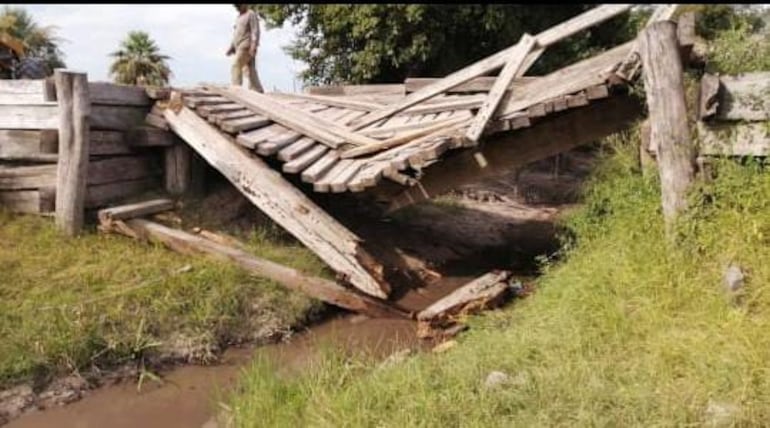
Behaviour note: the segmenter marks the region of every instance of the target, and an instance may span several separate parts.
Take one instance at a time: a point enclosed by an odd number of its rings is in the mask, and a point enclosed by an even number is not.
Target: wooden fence
[[[90,101],[87,169],[85,208],[98,208],[153,188],[165,188],[173,193],[185,191],[189,176],[190,152],[176,136],[168,130],[162,118],[154,109],[155,99],[160,96],[139,87],[120,85],[102,82],[88,82],[88,94]],[[20,213],[53,213],[55,209],[57,174],[57,162],[59,162],[60,108],[53,79],[40,80],[0,80],[0,205]]]

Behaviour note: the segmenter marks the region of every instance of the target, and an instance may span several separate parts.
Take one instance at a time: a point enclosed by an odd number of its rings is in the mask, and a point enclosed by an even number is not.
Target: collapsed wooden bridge
[[[639,105],[627,93],[627,84],[635,77],[639,67],[634,40],[542,77],[524,77],[527,70],[550,45],[629,10],[633,5],[603,5],[534,36],[525,34],[517,44],[404,96],[379,97],[302,95],[276,93],[262,94],[235,87],[206,86],[172,93],[162,114],[172,130],[229,180],[258,207],[318,255],[348,283],[370,295],[385,299],[391,290],[383,277],[383,267],[364,250],[361,240],[314,204],[310,199],[262,158],[275,158],[282,173],[296,176],[314,192],[382,192],[386,187],[392,210],[449,189],[463,179],[475,179],[495,170],[557,154],[625,128],[642,113]],[[670,19],[676,6],[660,6],[650,20]],[[477,79],[498,69],[502,69],[490,86],[479,89]],[[459,87],[476,82],[476,91],[461,92]]]
[[[338,274],[339,289],[324,283],[317,297],[355,307],[350,300],[340,299],[339,290],[363,292],[370,308],[387,299],[391,291],[381,263],[366,250],[366,243],[314,203],[308,193],[353,193],[385,202],[391,211],[435,196],[459,185],[543,159],[625,129],[642,115],[642,105],[629,94],[629,86],[637,77],[640,66],[635,39],[544,76],[526,76],[527,71],[549,46],[630,10],[633,5],[602,5],[536,35],[525,34],[515,45],[440,79],[413,79],[402,94],[321,95],[272,93],[262,94],[235,87],[205,86],[150,96],[157,101],[146,117],[142,130],[163,128],[177,134],[164,150],[166,190],[177,196],[192,178],[190,159],[182,154],[188,145],[207,163],[222,174],[257,207],[316,254]],[[83,210],[84,181],[93,181],[88,158],[104,150],[99,129],[120,129],[118,153],[133,152],[137,133],[126,122],[102,124],[104,115],[95,93],[78,100],[76,87],[89,87],[71,80],[57,80],[57,103],[46,97],[45,117],[32,123],[13,121],[13,129],[55,130],[58,121],[58,174],[48,165],[46,184],[56,179],[56,212],[73,216]],[[206,252],[226,253],[229,259],[245,260],[245,254],[229,252],[135,221],[122,231],[128,234],[162,234],[166,243],[177,240],[183,248],[195,243]],[[277,276],[291,276],[295,288],[308,290],[308,279],[261,262],[258,270]],[[29,175],[28,166],[0,169],[0,176],[12,174],[16,190],[35,193],[34,208],[38,208],[41,193],[16,184],[20,175]],[[676,4],[657,7],[649,22],[672,19]],[[681,25],[679,39],[684,49],[692,46],[688,31],[693,26]],[[84,206],[94,207],[94,191],[88,186]],[[141,106],[150,105],[142,93]]]

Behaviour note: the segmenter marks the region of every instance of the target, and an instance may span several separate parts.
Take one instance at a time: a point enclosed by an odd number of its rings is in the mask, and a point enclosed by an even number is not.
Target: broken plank
[[[494,271],[480,277],[466,284],[432,304],[417,315],[418,321],[439,323],[461,313],[471,307],[476,309],[489,307],[499,302],[510,288],[507,282],[511,276],[510,272],[502,271]]]
[[[368,294],[385,299],[391,289],[383,277],[383,267],[372,258],[363,247],[360,239],[317,206],[298,189],[286,181],[282,176],[259,159],[233,143],[189,109],[182,107],[177,114],[169,109],[165,111],[166,118],[173,130],[216,169],[235,185],[251,202],[321,258],[346,281]]]
[[[522,65],[525,58],[535,45],[536,41],[531,35],[525,33],[521,38],[517,45],[511,51],[508,59],[484,102],[472,121],[468,130],[465,136],[476,145],[491,118],[495,113],[503,97]]]
[[[406,318],[407,314],[383,301],[354,292],[326,279],[310,276],[299,271],[271,261],[257,257],[237,247],[227,245],[164,226],[160,224],[140,219],[135,219],[124,222],[137,236],[160,243],[173,250],[185,254],[206,254],[220,260],[230,261],[251,273],[274,281],[292,290],[300,292],[329,304],[377,318]],[[107,230],[120,233],[120,228],[111,228]]]

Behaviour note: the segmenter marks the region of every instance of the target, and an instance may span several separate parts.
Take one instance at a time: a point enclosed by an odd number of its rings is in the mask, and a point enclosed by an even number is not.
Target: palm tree
[[[109,55],[115,59],[110,67],[110,73],[116,83],[135,85],[166,86],[172,74],[166,61],[171,57],[159,53],[159,48],[145,31],[131,31],[125,40],[121,42],[120,49]]]
[[[63,40],[54,34],[56,26],[40,26],[26,9],[20,8],[5,6],[0,14],[0,33],[4,33],[21,41],[29,58],[39,58],[44,63],[47,74],[51,74],[55,68],[65,68],[64,56],[58,45]]]

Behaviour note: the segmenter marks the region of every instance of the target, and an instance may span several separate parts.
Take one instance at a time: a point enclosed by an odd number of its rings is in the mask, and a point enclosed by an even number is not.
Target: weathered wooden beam
[[[450,89],[503,66],[516,46],[512,46],[447,76],[434,84],[426,87],[409,95],[399,102],[369,114],[359,123],[355,129],[360,129],[385,118],[389,117],[418,103],[440,94]],[[536,37],[539,48],[529,53],[521,69],[526,70],[542,52],[544,48],[590,27],[605,21],[630,9],[634,5],[626,4],[610,5],[612,4],[597,7],[540,33]]]
[[[52,129],[58,129],[59,119],[59,109],[56,102],[44,102],[44,103],[25,105],[10,105],[0,104],[0,129],[29,130]]]
[[[0,104],[7,105],[32,105],[54,101],[55,97],[51,95],[53,88],[51,82],[45,79],[33,80],[24,79],[20,80],[0,80]]]
[[[285,180],[279,173],[268,166],[260,159],[228,139],[189,109],[181,108],[177,113],[170,109],[165,111],[165,117],[172,129],[209,163],[229,180],[254,204],[316,254],[347,281],[368,294],[382,298],[387,296],[389,288],[383,277],[383,267],[371,258],[361,245],[361,240],[316,205],[301,192]]]
[[[477,113],[465,135],[475,146],[480,138],[490,120],[491,120],[508,88],[519,71],[526,57],[535,45],[536,39],[529,34],[525,33],[511,52],[508,59],[491,89],[486,99]]]
[[[89,185],[110,183],[144,178],[150,176],[158,175],[160,171],[155,165],[155,159],[151,156],[120,156],[90,161],[87,174],[87,181]],[[8,190],[21,189],[31,189],[56,186],[57,165],[36,165],[26,166],[0,167],[0,189]]]
[[[59,125],[58,129],[59,143],[55,209],[56,213],[56,227],[66,235],[73,236],[80,233],[84,223],[84,216],[89,154],[91,105],[89,95],[89,88],[86,74],[59,69],[54,72],[59,109]]]
[[[106,105],[96,104],[91,107],[91,125],[93,129],[114,130],[127,130],[144,125],[146,117],[150,109],[147,107],[143,107],[120,105]]]
[[[164,185],[167,193],[174,196],[183,195],[190,188],[191,174],[192,150],[185,144],[181,142],[164,149],[165,180]]]
[[[767,122],[755,122],[743,123],[717,122],[708,124],[698,121],[697,130],[700,144],[699,149],[699,154],[713,156],[770,156],[770,128]]]
[[[54,212],[55,206],[55,192],[53,188],[47,188],[36,190],[6,191],[0,191],[0,207],[3,207],[14,213],[33,214],[41,214]]]
[[[111,207],[99,210],[97,214],[100,222],[103,225],[118,220],[126,220],[158,213],[174,209],[174,201],[163,198],[144,201],[130,204]]]
[[[385,95],[404,95],[404,84],[370,84],[368,85],[347,85],[325,86],[312,86],[304,88],[306,93],[312,95],[370,95],[374,94]]]
[[[489,92],[497,78],[496,76],[480,76],[446,91],[447,94],[460,93]],[[440,80],[440,78],[406,78],[405,83],[406,93],[415,92],[429,85],[434,84]],[[523,76],[514,79],[508,86],[507,90],[514,90],[539,78],[534,76]]]
[[[153,102],[149,97],[145,89],[142,87],[130,85],[123,85],[106,82],[89,82],[89,89],[90,99],[93,104],[106,105],[132,106],[147,107],[151,106]]]
[[[58,151],[58,135],[56,130],[0,130],[0,159],[22,156],[32,156],[42,154],[56,154]]]
[[[745,73],[737,76],[719,76],[720,84],[717,109],[715,119],[720,120],[743,121],[765,121],[770,120],[770,72]]]
[[[423,170],[424,175],[416,186],[410,187],[391,199],[390,212],[431,198],[464,184],[478,181],[484,178],[508,172],[517,167],[570,150],[575,147],[593,142],[613,133],[625,129],[641,116],[642,108],[636,100],[624,95],[620,95],[595,102],[588,106],[567,111],[546,122],[538,123],[531,127],[497,137],[490,137],[481,151],[489,163],[486,168],[480,168],[474,159],[472,149],[447,156],[440,162]]]
[[[326,279],[309,276],[299,271],[268,260],[256,257],[240,248],[194,235],[147,220],[134,218],[123,223],[130,231],[122,227],[106,226],[107,230],[161,243],[172,250],[185,254],[205,254],[214,258],[231,262],[254,274],[274,281],[290,289],[339,307],[377,318],[407,318],[408,314],[380,300],[354,292]]]
[[[676,218],[687,206],[686,193],[694,179],[696,167],[696,153],[689,129],[683,79],[683,68],[678,46],[675,23],[668,21],[660,21],[650,25],[640,34],[638,46],[643,70],[645,88],[650,120],[652,145],[657,148],[657,158],[661,181],[663,213],[669,233]]]
[[[460,312],[468,306],[483,307],[497,303],[509,288],[507,282],[512,273],[505,271],[492,271],[462,286],[446,296],[435,302],[417,314],[417,320],[425,322],[440,322]]]

